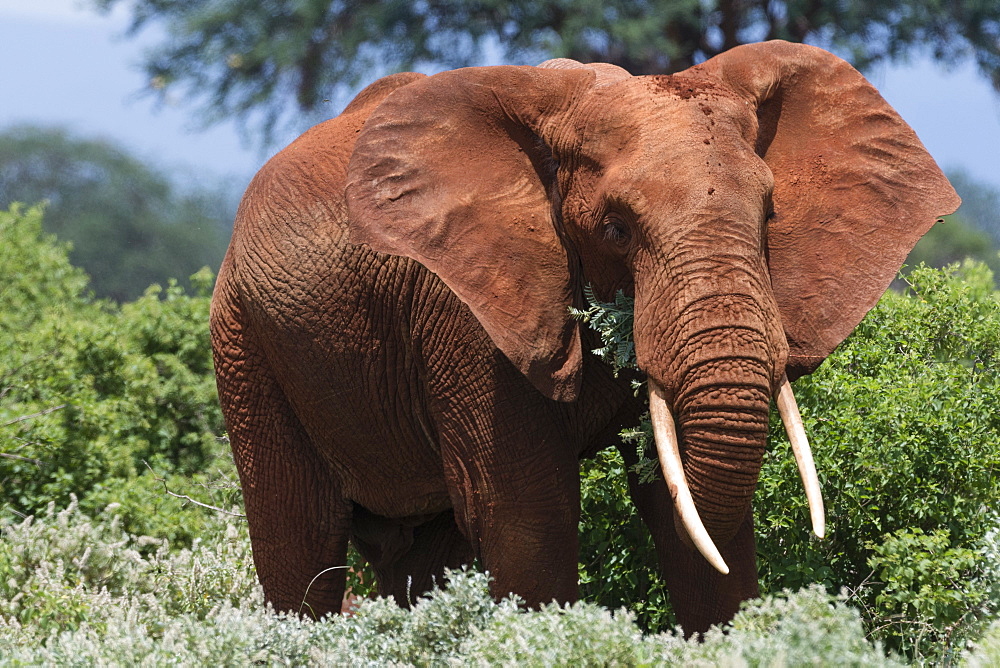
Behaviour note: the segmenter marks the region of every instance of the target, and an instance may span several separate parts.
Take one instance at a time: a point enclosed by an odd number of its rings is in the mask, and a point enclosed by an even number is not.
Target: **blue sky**
[[[124,38],[127,15],[119,10],[107,18],[85,8],[83,0],[0,0],[0,129],[18,121],[62,125],[80,134],[111,138],[158,165],[193,176],[227,178],[243,185],[275,149],[264,151],[243,142],[235,124],[223,124],[200,131],[193,106],[183,100],[169,100],[165,105],[140,94],[145,84],[139,63],[144,48],[157,40],[148,30],[136,39]],[[1000,189],[1000,99],[970,65],[949,71],[919,59],[908,67],[882,67],[867,74],[883,95],[913,127],[944,169],[963,168],[978,180]],[[280,139],[285,143],[293,138],[292,133]]]

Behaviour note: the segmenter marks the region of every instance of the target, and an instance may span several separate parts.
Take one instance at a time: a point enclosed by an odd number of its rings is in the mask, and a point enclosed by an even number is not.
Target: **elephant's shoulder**
[[[362,113],[365,117],[389,95],[397,89],[419,80],[426,78],[424,74],[412,72],[403,72],[381,78],[364,88],[344,110],[343,115],[348,115]]]
[[[299,213],[309,213],[306,218],[319,216],[326,218],[331,215],[342,222],[346,216],[343,200],[347,166],[358,133],[373,110],[394,91],[426,76],[415,73],[401,73],[379,79],[361,91],[340,115],[312,127],[269,160],[259,171],[248,188],[244,203],[263,205],[270,202],[285,210],[305,209]]]

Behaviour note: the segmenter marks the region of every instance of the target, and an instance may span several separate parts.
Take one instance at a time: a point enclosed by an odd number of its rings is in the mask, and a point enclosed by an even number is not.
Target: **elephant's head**
[[[379,251],[412,257],[436,273],[471,309],[497,345],[546,397],[571,402],[579,392],[582,358],[579,325],[567,315],[588,282],[606,299],[619,288],[635,292],[635,353],[650,381],[651,407],[659,441],[680,441],[674,452],[660,454],[676,502],[694,497],[695,519],[683,517],[693,538],[704,527],[715,542],[726,542],[746,516],[764,453],[770,400],[785,379],[813,371],[879,299],[914,244],[940,216],[956,209],[959,198],[910,129],[853,67],[819,48],[778,42],[739,47],[677,75],[633,77],[620,68],[558,60],[535,67],[468,68],[437,74],[395,91],[372,114],[361,131],[349,167],[347,192],[353,240]]]

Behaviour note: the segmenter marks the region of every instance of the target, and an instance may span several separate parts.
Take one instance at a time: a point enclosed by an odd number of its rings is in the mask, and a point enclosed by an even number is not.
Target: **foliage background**
[[[639,630],[669,630],[673,620],[648,537],[627,497],[624,465],[613,448],[583,466],[580,581],[586,599],[611,609],[629,608],[629,617],[582,605],[530,616],[486,601],[481,580],[461,581],[455,594],[439,594],[424,612],[405,613],[378,603],[356,621],[321,626],[275,617],[263,610],[239,506],[239,491],[216,403],[206,326],[210,275],[194,276],[194,295],[171,283],[122,306],[92,297],[85,273],[69,264],[67,247],[42,232],[40,208],[0,212],[0,528],[0,655],[9,650],[30,663],[82,655],[162,662],[180,647],[191,657],[215,657],[223,637],[256,657],[328,657],[360,638],[372,644],[364,656],[421,662],[429,656],[488,656],[522,642],[554,657],[589,651],[636,659],[653,650],[677,657],[771,656],[768,652],[816,650],[815,628],[824,627],[835,651],[882,657],[873,640],[907,660],[954,662],[974,640],[982,646],[970,659],[995,656],[1000,639],[988,629],[1000,605],[1000,432],[995,407],[1000,399],[1000,307],[988,268],[971,262],[944,270],[916,269],[905,294],[889,293],[818,372],[795,385],[824,487],[829,526],[827,540],[810,537],[803,491],[777,419],[755,502],[762,589],[774,596],[734,624],[751,635],[716,636],[696,650],[670,635],[639,637]],[[593,306],[607,314],[608,353],[628,353],[628,302]],[[488,635],[447,635],[467,621]],[[224,621],[256,641],[238,640],[218,626]],[[236,513],[228,516],[190,502],[190,498]],[[822,589],[781,594],[816,582]],[[794,639],[809,628],[808,642]]]
[[[1000,399],[1000,306],[988,267],[970,261],[941,271],[918,266],[909,276],[906,294],[888,292],[856,330],[815,373],[796,382],[795,389],[823,485],[828,521],[827,539],[812,537],[804,494],[780,419],[772,415],[770,444],[754,500],[762,592],[777,592],[819,582],[833,593],[844,587],[865,618],[871,635],[910,657],[945,660],[998,612],[996,546],[1000,522],[1000,419],[995,409]],[[617,453],[609,449],[584,467],[581,579],[588,599],[633,608],[642,624],[658,629],[670,618],[664,590],[658,584],[652,545],[627,497],[626,471]],[[620,296],[615,304],[595,303],[583,315],[602,335],[607,347],[597,352],[623,366],[635,364],[630,341],[631,302]],[[638,442],[641,450],[650,452],[651,434]]]
[[[5,209],[15,202],[46,202],[44,229],[70,244],[70,259],[90,275],[89,288],[99,296],[121,301],[137,299],[149,285],[176,278],[189,288],[187,277],[206,265],[217,270],[226,249],[235,206],[227,184],[202,176],[180,183],[177,175],[152,166],[111,141],[78,136],[59,128],[19,125],[0,131],[0,209]]]

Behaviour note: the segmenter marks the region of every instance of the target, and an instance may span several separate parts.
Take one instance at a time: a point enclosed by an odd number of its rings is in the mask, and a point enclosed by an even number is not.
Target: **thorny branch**
[[[24,415],[9,421],[1,425],[0,427],[5,427],[13,425],[33,418],[42,416],[64,408],[69,404],[59,404],[61,405],[54,406],[32,414]]]
[[[61,409],[65,408],[68,404],[60,404],[31,414],[23,415],[0,425],[0,427],[6,427],[54,412]],[[45,462],[41,460],[5,452],[0,452],[0,458],[29,462],[39,467],[43,466]]]
[[[163,484],[165,492],[169,495],[186,501],[194,504],[198,506],[231,516],[245,519],[247,515],[240,513],[233,512],[218,507],[201,502],[187,495],[179,494],[171,491],[165,479],[157,476],[155,472],[147,462],[143,461],[144,464],[154,476],[154,480]]]
[[[0,452],[0,457],[5,458],[21,461],[29,462],[39,467],[45,464],[42,460],[26,457],[4,452]]]

